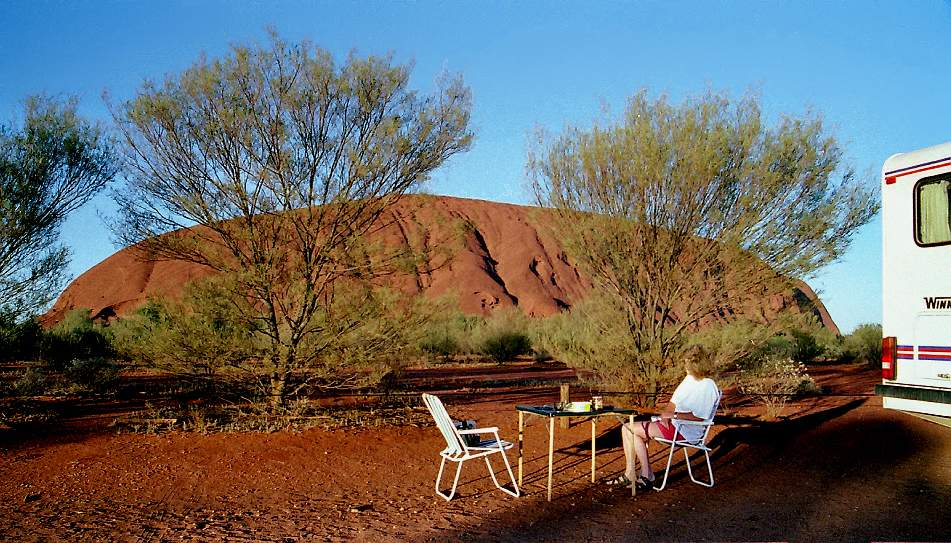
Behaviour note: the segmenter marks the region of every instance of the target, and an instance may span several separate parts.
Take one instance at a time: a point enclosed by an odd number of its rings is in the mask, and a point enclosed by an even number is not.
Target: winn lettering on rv
[[[926,309],[951,309],[951,296],[946,296],[942,297],[924,297],[925,305]]]

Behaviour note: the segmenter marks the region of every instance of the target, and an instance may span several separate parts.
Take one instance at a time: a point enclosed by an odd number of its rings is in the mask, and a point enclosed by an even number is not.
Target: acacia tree
[[[61,290],[65,281],[69,255],[68,249],[56,243],[63,223],[68,215],[89,201],[115,176],[116,168],[111,145],[98,126],[86,122],[77,115],[77,103],[75,99],[63,101],[41,95],[26,99],[22,126],[0,125],[0,308],[18,315],[34,313],[48,304]]]
[[[286,44],[273,35],[269,46],[234,46],[229,54],[217,60],[201,59],[178,76],[168,76],[162,85],[146,81],[134,98],[112,112],[123,136],[128,182],[115,196],[121,215],[114,227],[121,241],[134,246],[149,258],[179,259],[199,263],[229,277],[247,328],[266,345],[262,361],[268,375],[272,400],[278,404],[289,394],[288,381],[298,370],[341,358],[334,341],[366,320],[358,315],[333,315],[340,290],[368,280],[382,269],[365,237],[381,224],[383,213],[399,196],[419,186],[435,168],[470,145],[470,92],[459,78],[443,78],[432,96],[421,96],[408,88],[410,68],[386,58],[350,56],[343,64],[336,64],[329,53],[308,43]]]
[[[808,278],[821,267],[841,257],[856,230],[871,219],[879,207],[873,195],[842,162],[842,149],[814,114],[802,118],[784,117],[772,127],[765,123],[755,96],[733,102],[726,96],[712,93],[674,105],[663,96],[652,100],[644,90],[631,98],[619,122],[587,129],[571,127],[553,138],[542,134],[528,161],[537,203],[554,211],[556,227],[569,255],[589,273],[597,290],[620,308],[629,345],[625,361],[611,361],[631,368],[631,386],[645,386],[654,391],[672,364],[672,354],[684,344],[685,335],[707,319],[732,320],[757,301],[789,290],[796,278]]]

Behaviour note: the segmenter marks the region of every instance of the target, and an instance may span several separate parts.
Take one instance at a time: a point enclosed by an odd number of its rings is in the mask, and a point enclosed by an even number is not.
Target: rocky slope
[[[486,315],[497,309],[514,306],[531,316],[547,316],[569,307],[583,297],[591,284],[567,259],[557,239],[539,224],[544,224],[547,215],[536,208],[476,200],[445,197],[411,196],[405,198],[390,211],[394,223],[379,234],[387,244],[423,239],[431,243],[441,239],[454,239],[450,257],[425,273],[393,279],[394,285],[407,293],[437,296],[454,290],[463,312]],[[70,284],[44,319],[47,323],[57,321],[67,312],[76,308],[90,309],[95,317],[109,318],[136,310],[152,295],[176,295],[188,281],[210,274],[210,270],[195,264],[179,261],[142,262],[130,249],[123,249],[87,271]],[[750,307],[746,312],[768,319],[778,311],[791,307],[815,312],[826,326],[836,331],[836,326],[813,291],[804,283],[789,295],[764,299],[759,307]]]

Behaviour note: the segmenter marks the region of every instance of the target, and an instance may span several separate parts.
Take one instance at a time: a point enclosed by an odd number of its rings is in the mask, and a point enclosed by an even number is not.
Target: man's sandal
[[[623,474],[622,474],[614,478],[605,481],[605,484],[609,486],[619,488],[624,488],[629,487],[634,483]]]

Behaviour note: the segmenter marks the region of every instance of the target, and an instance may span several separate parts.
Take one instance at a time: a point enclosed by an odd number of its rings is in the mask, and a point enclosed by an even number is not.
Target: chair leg
[[[496,476],[489,460],[489,456],[483,457],[490,475],[496,487],[506,493],[515,497],[520,497],[520,492],[514,478],[514,475],[507,460],[507,458],[503,452],[502,454],[504,462],[513,484],[514,492],[505,488],[505,487],[500,484]]]
[[[487,467],[487,469],[494,483],[497,488],[502,489],[502,487],[499,483],[489,460],[489,456],[484,456],[483,458]]]
[[[693,482],[705,487],[712,487],[714,483],[712,470],[712,466],[708,451],[704,450],[705,459],[708,471],[709,482],[705,482],[698,479],[693,476],[691,466],[690,460],[687,453],[687,449],[684,447],[685,460],[688,470],[688,474]]]
[[[666,485],[671,469],[673,453],[674,454],[675,447],[672,443],[668,455],[668,459],[666,467],[664,473],[664,477],[662,483],[659,487],[654,487],[655,490],[659,491],[664,489]]]
[[[520,490],[516,482],[513,471],[507,457],[506,451],[505,453],[504,449],[501,453],[507,471],[513,484],[514,492],[509,491],[504,488],[500,487],[503,491],[515,497],[520,497]]]
[[[456,491],[458,480],[461,472],[462,462],[458,462],[457,468],[451,492],[447,495],[440,490],[441,479],[447,459],[443,457],[438,475],[437,476],[436,485],[435,489],[437,494],[442,497],[447,501],[450,501],[453,497]]]

